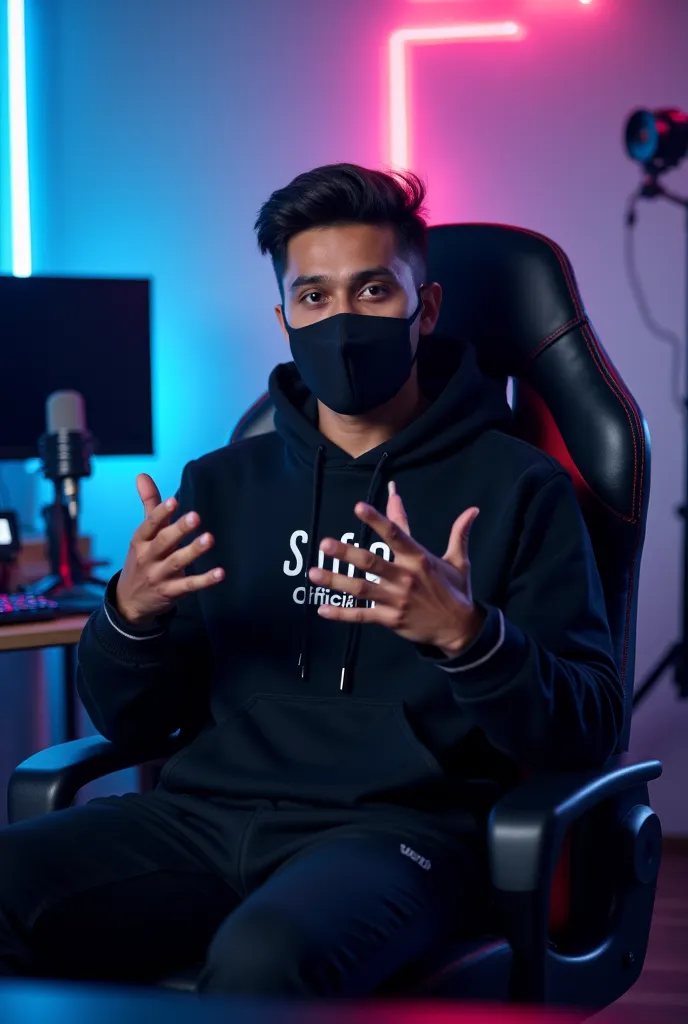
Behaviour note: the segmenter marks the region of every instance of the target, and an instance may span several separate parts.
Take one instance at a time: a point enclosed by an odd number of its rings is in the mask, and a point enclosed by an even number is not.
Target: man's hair
[[[350,224],[390,226],[396,231],[400,254],[412,267],[417,286],[423,283],[427,249],[427,226],[422,213],[426,190],[419,177],[411,172],[387,173],[344,163],[324,166],[299,175],[289,185],[274,192],[261,208],[254,226],[261,254],[270,254],[282,296],[288,244],[292,237],[308,229]]]

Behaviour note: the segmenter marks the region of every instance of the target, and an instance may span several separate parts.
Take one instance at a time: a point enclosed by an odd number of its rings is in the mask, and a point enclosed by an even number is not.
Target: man
[[[88,621],[79,650],[80,695],[96,727],[114,742],[152,745],[180,728],[187,745],[165,765],[157,792],[105,799],[5,829],[0,835],[0,962],[3,972],[146,980],[203,959],[202,990],[278,996],[356,996],[376,991],[410,963],[478,922],[486,897],[484,838],[486,817],[494,800],[528,770],[581,768],[601,764],[613,752],[622,720],[622,696],[591,547],[569,478],[553,460],[508,435],[509,411],[501,386],[480,374],[471,348],[434,339],[442,289],[426,279],[422,184],[417,179],[338,164],[303,174],[268,199],[257,220],[258,245],[272,258],[281,295],[277,316],[295,361],[277,367],[269,382],[276,409],[276,432],[221,449],[186,466],[178,496],[163,501],[150,477],[137,478],[146,517],[134,534],[124,567],[110,584],[104,606]]]

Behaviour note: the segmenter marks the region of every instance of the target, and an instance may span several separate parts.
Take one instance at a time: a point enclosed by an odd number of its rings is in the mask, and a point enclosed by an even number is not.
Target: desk
[[[42,622],[0,626],[0,652],[42,650],[57,647],[63,649],[63,681],[64,741],[79,738],[79,725],[78,706],[75,683],[76,671],[76,646],[88,617],[75,615]],[[46,543],[44,537],[25,537],[14,571],[14,577],[11,582],[12,590],[36,581],[51,571],[46,559]],[[80,536],[77,543],[78,551],[84,563],[90,566],[108,564],[93,562],[91,537]]]
[[[62,648],[64,661],[63,674],[63,688],[65,741],[78,738],[78,711],[75,685],[76,665],[76,645],[89,616],[72,616],[39,622],[0,626],[0,652],[38,650],[56,647]]]

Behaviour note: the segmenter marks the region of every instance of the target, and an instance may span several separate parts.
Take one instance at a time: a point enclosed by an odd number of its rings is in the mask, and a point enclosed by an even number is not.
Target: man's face
[[[289,242],[284,280],[284,310],[290,327],[299,328],[336,314],[348,313],[401,318],[411,317],[418,303],[418,291],[411,266],[399,256],[396,235],[392,227],[352,224],[306,230],[293,237]],[[429,334],[436,324],[441,298],[441,286],[434,284],[422,288],[423,310],[413,325],[411,338],[414,352],[421,334]],[[277,306],[276,313],[286,337],[281,307]]]

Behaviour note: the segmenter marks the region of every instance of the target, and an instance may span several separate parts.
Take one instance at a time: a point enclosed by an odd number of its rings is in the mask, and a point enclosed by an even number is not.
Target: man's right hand
[[[199,514],[191,511],[171,525],[170,521],[177,507],[176,498],[169,498],[163,503],[157,486],[148,474],[140,474],[136,481],[138,492],[144,507],[145,519],[133,535],[125,563],[117,583],[116,600],[118,613],[130,624],[142,628],[154,625],[156,619],[171,610],[179,598],[186,594],[214,586],[224,579],[224,570],[216,568],[201,575],[187,575],[184,569],[202,554],[210,550],[215,540],[210,533],[205,533],[180,549],[181,542],[200,525]]]

